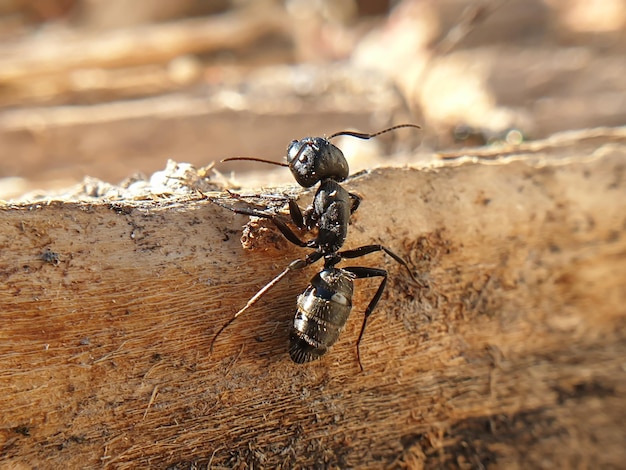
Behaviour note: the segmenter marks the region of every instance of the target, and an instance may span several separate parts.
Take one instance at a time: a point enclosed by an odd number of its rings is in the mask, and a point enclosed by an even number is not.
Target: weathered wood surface
[[[287,331],[296,298],[318,266],[293,274],[221,335],[211,356],[208,347],[213,334],[253,293],[306,250],[294,248],[243,251],[238,236],[246,220],[197,197],[129,201],[6,205],[0,208],[0,315],[0,463],[13,468],[133,468],[204,465],[214,468],[406,467],[411,468],[618,468],[626,459],[626,373],[623,366],[626,355],[626,147],[623,137],[562,159],[541,153],[496,161],[454,161],[430,168],[381,169],[353,177],[346,186],[365,197],[354,219],[346,248],[381,241],[408,259],[428,288],[418,288],[394,262],[377,254],[359,260],[361,264],[388,268],[391,274],[388,289],[370,323],[361,348],[365,371],[360,373],[354,347],[364,308],[378,283],[358,280],[354,312],[340,341],[321,361],[303,366],[293,365],[286,354]]]

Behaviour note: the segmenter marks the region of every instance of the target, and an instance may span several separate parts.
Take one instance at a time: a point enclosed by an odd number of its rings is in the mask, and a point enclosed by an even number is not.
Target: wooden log
[[[296,299],[319,266],[293,273],[222,334],[211,356],[208,345],[216,331],[259,289],[291,261],[308,253],[275,237],[280,246],[259,241],[256,249],[243,250],[238,236],[246,220],[195,195],[114,200],[9,204],[0,207],[0,315],[0,463],[15,468],[147,468],[208,466],[212,468],[487,468],[618,468],[626,459],[626,375],[623,368],[626,355],[625,129],[620,139],[612,138],[581,154],[573,146],[567,158],[552,158],[549,151],[493,160],[462,159],[427,168],[383,168],[353,176],[345,185],[365,197],[352,223],[346,248],[380,241],[407,259],[426,287],[417,287],[396,263],[383,255],[370,255],[348,263],[387,268],[390,274],[387,290],[371,319],[361,347],[364,372],[360,372],[354,351],[364,309],[379,282],[357,281],[354,311],[339,342],[321,361],[299,367],[288,359],[286,341]]]
[[[285,17],[280,9],[264,8],[252,13],[227,13],[206,18],[195,18],[87,35],[83,32],[46,32],[10,45],[0,46],[2,66],[0,73],[0,83],[9,84],[45,75],[55,76],[60,73],[83,68],[100,68],[130,66],[167,61],[185,54],[202,53],[229,48],[235,49],[252,44],[267,34],[286,34]]]

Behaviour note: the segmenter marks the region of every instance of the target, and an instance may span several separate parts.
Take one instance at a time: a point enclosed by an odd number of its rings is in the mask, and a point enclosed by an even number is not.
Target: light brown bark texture
[[[373,254],[341,264],[380,267],[390,271],[386,291],[372,316],[360,347],[365,372],[360,372],[354,351],[365,308],[380,281],[357,279],[353,312],[339,341],[322,360],[302,366],[289,361],[287,339],[296,298],[322,263],[292,273],[221,334],[211,355],[208,347],[215,332],[263,285],[308,250],[288,245],[275,230],[252,250],[241,248],[240,232],[247,220],[196,196],[136,201],[53,202],[48,204],[3,205],[0,209],[0,315],[0,463],[17,468],[189,468],[195,465],[217,468],[442,468],[618,468],[626,459],[626,328],[626,143],[623,136],[562,148],[565,157],[549,151],[494,159],[461,159],[426,168],[383,168],[351,177],[344,185],[364,198],[353,218],[345,248],[380,242],[406,258],[424,286],[417,286],[400,266],[385,255]]]

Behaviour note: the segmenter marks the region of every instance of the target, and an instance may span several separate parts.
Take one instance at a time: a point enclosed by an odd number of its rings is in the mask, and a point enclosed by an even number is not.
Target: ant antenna
[[[259,158],[251,157],[231,157],[223,159],[219,162],[238,161],[252,161],[270,164],[278,166],[288,167],[289,165],[286,163],[277,162],[269,160]]]
[[[343,131],[332,134],[328,139],[329,140],[342,135],[352,136],[353,137],[367,140],[385,133],[401,128],[406,128],[408,127],[420,129],[422,128],[418,125],[412,124],[400,124],[383,130],[372,134],[366,133],[362,133],[350,131]]]
[[[410,124],[400,124],[380,131],[375,133],[363,133],[351,131],[343,131],[332,134],[328,139],[329,140],[339,136],[345,135],[367,140],[385,133],[401,128],[406,128],[410,127],[412,128],[421,129],[420,125]],[[291,166],[287,163],[279,162],[253,157],[230,157],[221,160],[221,162],[238,161],[251,161],[270,164],[278,166],[287,167]],[[298,153],[301,153],[307,148],[303,145]],[[307,147],[312,144],[307,143]]]

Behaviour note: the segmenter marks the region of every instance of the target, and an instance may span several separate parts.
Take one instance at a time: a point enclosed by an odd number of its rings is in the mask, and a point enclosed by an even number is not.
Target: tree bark
[[[380,267],[390,271],[386,291],[371,318],[361,346],[364,373],[357,366],[355,346],[364,310],[380,281],[357,279],[353,313],[337,345],[318,362],[298,366],[288,359],[286,342],[296,299],[320,264],[292,273],[221,334],[211,354],[208,348],[215,333],[245,302],[293,260],[309,252],[290,245],[270,225],[250,224],[247,249],[240,244],[240,229],[248,220],[195,195],[136,200],[7,204],[0,208],[0,305],[3,325],[0,331],[0,462],[15,468],[146,468],[209,466],[213,468],[485,468],[620,467],[626,459],[626,373],[626,286],[626,138],[622,128],[617,137],[594,141],[593,147],[569,146],[561,157],[542,150],[494,160],[462,158],[426,168],[382,168],[353,176],[344,186],[364,197],[353,218],[346,248],[381,242],[406,259],[424,286],[419,286],[391,259],[377,253],[342,264]],[[299,204],[306,205],[311,193],[303,193]]]

